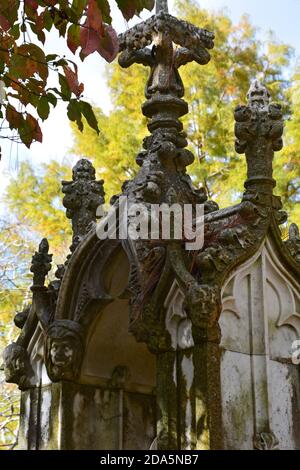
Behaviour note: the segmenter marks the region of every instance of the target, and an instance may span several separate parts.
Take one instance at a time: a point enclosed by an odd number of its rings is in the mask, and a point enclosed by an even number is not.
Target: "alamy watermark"
[[[181,240],[185,242],[185,249],[190,251],[199,250],[203,247],[204,241],[204,204],[179,204],[175,203],[171,205],[165,203],[161,204],[154,204],[134,203],[130,202],[126,196],[120,196],[118,205],[110,208],[107,214],[105,214],[103,207],[99,206],[97,210],[97,217],[103,217],[97,225],[96,233],[99,239],[103,240],[107,239],[134,240]]]

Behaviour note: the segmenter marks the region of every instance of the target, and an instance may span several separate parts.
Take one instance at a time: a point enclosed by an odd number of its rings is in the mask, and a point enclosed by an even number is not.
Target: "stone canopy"
[[[137,62],[151,68],[142,111],[148,119],[149,136],[144,139],[143,150],[136,156],[140,169],[136,177],[123,185],[121,193],[112,198],[118,228],[121,195],[132,203],[142,203],[150,209],[152,204],[204,205],[204,246],[198,251],[185,251],[185,239],[144,239],[98,239],[97,226],[107,224],[107,214],[97,221],[96,210],[104,201],[104,181],[96,181],[95,170],[88,160],[80,159],[74,167],[72,181],[62,183],[63,203],[72,222],[73,239],[69,255],[64,265],[58,267],[55,280],[45,284],[52,260],[47,239],[42,240],[32,259],[32,303],[14,319],[21,332],[16,342],[8,346],[4,353],[6,380],[19,385],[22,390],[19,447],[25,449],[253,449],[300,449],[300,367],[292,362],[292,345],[300,336],[300,231],[294,223],[290,226],[288,239],[283,241],[281,225],[288,221],[279,197],[275,195],[272,165],[275,152],[282,149],[283,120],[281,106],[271,102],[269,91],[257,81],[251,85],[246,104],[234,110],[236,151],[246,157],[248,172],[244,194],[239,204],[223,209],[207,198],[205,190],[194,187],[186,169],[195,158],[187,148],[187,141],[180,118],[189,111],[184,98],[184,87],[179,74],[180,67],[192,61],[206,65],[214,45],[214,34],[169,15],[165,1],[158,1],[155,16],[120,35],[120,66],[126,68]]]

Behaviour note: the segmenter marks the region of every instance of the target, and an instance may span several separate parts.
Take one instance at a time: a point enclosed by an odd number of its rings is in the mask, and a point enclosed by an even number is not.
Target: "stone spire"
[[[283,146],[282,137],[284,124],[282,114],[281,105],[270,102],[270,94],[266,87],[256,80],[251,85],[247,96],[248,100],[248,105],[244,106],[238,106],[235,111],[235,131],[236,141],[235,143],[236,151],[241,154],[245,153],[247,162],[247,174],[248,178],[245,185],[248,192],[256,192],[271,196],[276,183],[273,177],[273,166],[274,152],[281,150]]]
[[[103,180],[96,181],[94,168],[90,161],[86,159],[80,159],[73,168],[73,176],[72,181],[62,181],[62,190],[65,195],[63,201],[63,205],[67,210],[65,215],[72,220],[73,238],[73,244],[70,250],[74,250],[80,240],[86,235],[90,228],[92,223],[96,221],[96,213],[98,206],[104,204],[104,197]]]

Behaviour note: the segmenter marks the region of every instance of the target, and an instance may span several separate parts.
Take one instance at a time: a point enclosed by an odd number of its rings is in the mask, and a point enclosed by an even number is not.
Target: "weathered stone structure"
[[[213,48],[214,35],[169,15],[165,1],[157,2],[157,14],[120,36],[120,65],[125,68],[137,62],[150,67],[150,76],[146,89],[146,101],[142,108],[150,133],[136,159],[141,169],[134,179],[124,184],[120,195],[114,197],[111,203],[118,209],[121,194],[131,202],[143,202],[150,209],[151,204],[204,204],[204,246],[196,252],[185,251],[185,240],[163,240],[158,232],[156,240],[98,239],[96,227],[96,208],[104,199],[103,181],[95,181],[95,171],[87,160],[80,160],[74,168],[72,182],[63,182],[64,204],[72,221],[74,236],[70,254],[64,266],[58,266],[57,279],[45,286],[45,278],[51,267],[48,242],[43,240],[32,261],[33,282],[31,306],[15,320],[22,330],[17,342],[7,348],[4,355],[7,380],[19,384],[22,394],[19,447],[27,449],[242,449],[300,449],[300,370],[291,360],[292,343],[300,337],[300,240],[298,227],[291,225],[289,240],[282,241],[280,225],[287,221],[280,199],[272,193],[276,184],[272,176],[273,153],[282,148],[283,120],[280,105],[271,103],[268,90],[257,81],[250,87],[247,105],[235,109],[236,152],[246,155],[248,175],[241,203],[226,209],[219,209],[215,202],[208,200],[204,190],[194,188],[185,168],[194,160],[179,118],[188,112],[178,68],[193,60],[203,66],[210,61],[209,49]],[[98,223],[107,225],[107,215]]]

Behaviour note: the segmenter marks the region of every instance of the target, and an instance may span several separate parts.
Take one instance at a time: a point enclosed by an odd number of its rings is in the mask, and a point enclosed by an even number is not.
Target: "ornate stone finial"
[[[137,162],[142,166],[144,161],[148,158],[150,153],[156,152],[160,163],[165,168],[177,171],[184,171],[185,167],[193,162],[194,156],[185,148],[187,144],[186,135],[182,132],[183,128],[179,118],[188,112],[188,105],[182,98],[184,94],[184,88],[178,70],[181,66],[193,61],[202,64],[207,64],[210,60],[210,53],[206,50],[214,47],[214,34],[194,26],[188,22],[179,20],[168,13],[167,0],[158,0],[156,4],[156,14],[144,22],[135,26],[119,36],[120,48],[121,53],[119,59],[120,65],[125,68],[135,63],[141,63],[152,68],[146,88],[146,96],[147,100],[142,107],[143,114],[150,119],[148,127],[152,135],[144,140],[145,153],[139,155]],[[151,51],[147,46],[153,44]],[[174,48],[174,44],[181,47]]]
[[[96,221],[96,213],[98,206],[104,204],[104,197],[103,180],[96,181],[94,168],[90,161],[86,159],[80,159],[73,168],[73,181],[62,181],[62,190],[65,195],[63,201],[63,206],[67,209],[66,214],[68,218],[72,219],[73,239],[73,245],[77,245],[82,238],[87,234],[91,226],[91,223]]]
[[[248,95],[248,106],[238,106],[235,111],[235,129],[236,141],[235,143],[236,151],[241,154],[245,152],[247,161],[248,178],[245,184],[247,191],[246,195],[252,193],[261,193],[272,196],[273,190],[276,184],[273,178],[273,165],[274,152],[281,150],[283,145],[282,138],[284,123],[283,123],[281,106],[278,104],[270,103],[270,94],[266,87],[262,85],[259,81],[255,80],[251,85]]]
[[[32,258],[32,262],[30,270],[33,274],[33,285],[30,290],[44,288],[45,279],[48,273],[51,269],[52,254],[49,254],[49,243],[45,237],[40,243],[38,251],[34,254]]]

